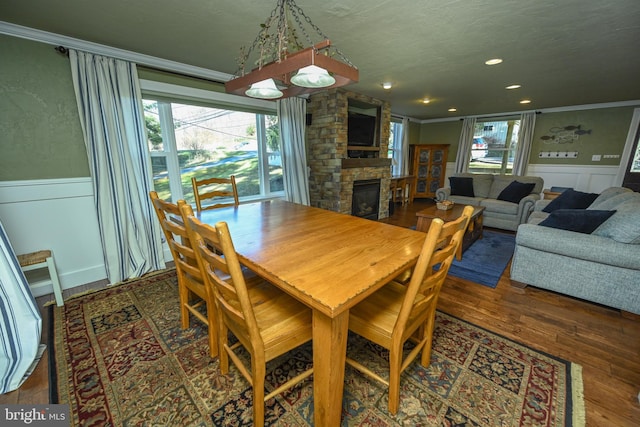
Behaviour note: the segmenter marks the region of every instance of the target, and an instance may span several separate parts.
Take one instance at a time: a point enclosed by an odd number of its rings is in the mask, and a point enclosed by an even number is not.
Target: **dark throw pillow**
[[[535,183],[522,183],[517,181],[513,181],[498,195],[497,199],[500,200],[515,203],[519,203],[521,199],[529,195],[535,186]]]
[[[558,229],[590,234],[615,213],[615,210],[608,211],[602,210],[570,209],[558,209],[550,213],[546,219],[539,223],[539,225]]]
[[[558,209],[587,209],[599,195],[595,193],[588,193],[572,190],[574,189],[567,189],[554,199],[546,206],[543,208],[543,212],[550,213]]]
[[[473,178],[469,177],[449,177],[450,184],[451,190],[451,195],[465,196],[470,197],[475,197],[473,187]]]

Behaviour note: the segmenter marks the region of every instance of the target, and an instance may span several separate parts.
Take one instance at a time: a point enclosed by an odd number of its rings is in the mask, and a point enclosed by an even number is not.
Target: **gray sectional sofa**
[[[514,286],[530,285],[546,289],[633,313],[640,314],[640,194],[621,187],[611,187],[601,193],[586,209],[594,211],[617,211],[589,234],[539,225],[552,214],[542,211],[552,201],[540,199],[526,224],[520,225],[517,230],[515,250],[511,265],[510,277]]]
[[[473,197],[452,193],[452,185],[436,190],[436,199],[440,201],[445,200],[451,200],[457,203],[478,206],[484,206],[483,221],[484,226],[515,231],[519,225],[526,222],[534,207],[535,202],[540,199],[544,183],[542,178],[534,176],[518,176],[490,174],[458,173],[451,176],[455,178],[471,178],[473,182]],[[514,181],[521,183],[533,183],[534,187],[529,194],[516,203],[502,200],[498,200],[499,195]]]

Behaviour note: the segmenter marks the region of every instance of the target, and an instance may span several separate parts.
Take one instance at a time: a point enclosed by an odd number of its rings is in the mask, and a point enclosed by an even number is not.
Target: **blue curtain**
[[[108,278],[113,283],[140,276],[148,272],[165,268],[161,243],[161,231],[149,198],[149,191],[153,188],[151,162],[147,147],[141,95],[135,64],[70,49],[71,71],[93,182],[95,200]]]
[[[36,303],[3,227],[0,222],[0,387],[0,395],[18,389],[31,371],[32,365],[38,356],[38,352],[42,328],[42,320]]]
[[[306,159],[305,138],[306,108],[306,99],[294,97],[277,100],[277,112],[279,119],[281,142],[284,188],[287,200],[296,203],[306,205],[310,204],[308,177],[308,171]]]

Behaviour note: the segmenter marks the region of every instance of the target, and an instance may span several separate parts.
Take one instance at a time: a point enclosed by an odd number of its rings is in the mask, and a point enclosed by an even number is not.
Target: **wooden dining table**
[[[415,265],[425,238],[424,233],[371,220],[279,200],[272,200],[201,212],[197,214],[202,222],[213,225],[220,221],[227,222],[240,262],[312,309],[314,382],[314,421],[316,426],[339,426],[341,418],[349,312],[352,307],[407,269]]]

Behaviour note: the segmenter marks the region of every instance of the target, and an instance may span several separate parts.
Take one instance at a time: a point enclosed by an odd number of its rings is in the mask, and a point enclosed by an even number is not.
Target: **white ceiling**
[[[360,81],[348,89],[390,102],[393,113],[419,119],[477,115],[588,104],[640,100],[640,0],[327,0],[323,1],[297,0],[298,5],[360,71]],[[134,0],[0,0],[0,21],[7,22],[230,74],[236,73],[240,46],[252,43],[265,19],[275,7],[277,0]],[[491,67],[484,65],[484,60],[500,57],[505,62]],[[382,81],[392,81],[396,86],[386,92],[381,86]],[[522,89],[507,91],[504,87],[514,83],[522,84]],[[518,103],[525,97],[533,102],[524,106]],[[428,106],[419,102],[426,97],[433,100]],[[446,112],[449,107],[457,107],[457,113]]]

